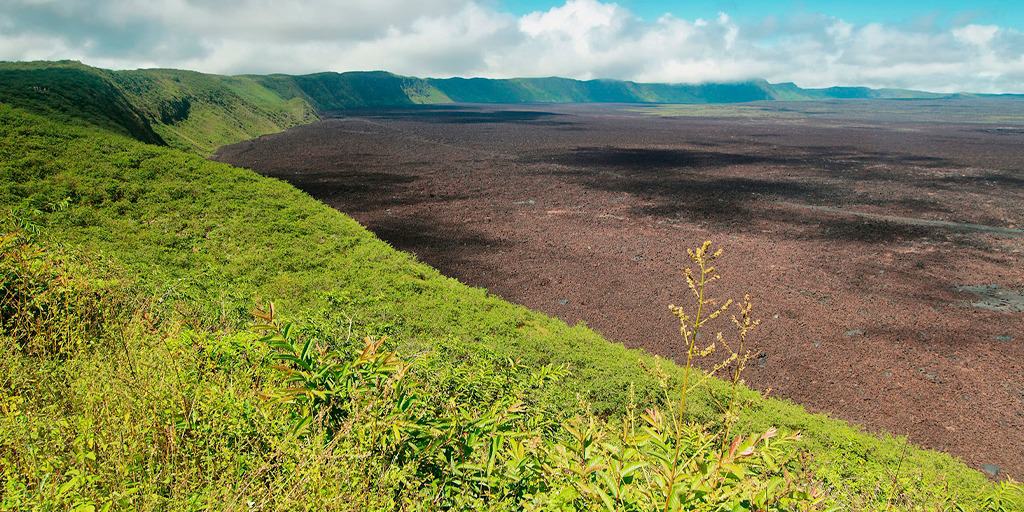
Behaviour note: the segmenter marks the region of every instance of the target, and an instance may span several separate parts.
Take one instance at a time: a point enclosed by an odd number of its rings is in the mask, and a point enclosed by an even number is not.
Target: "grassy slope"
[[[770,85],[765,82],[757,81],[728,84],[706,84],[696,85],[674,84],[640,84],[633,82],[609,80],[581,81],[552,77],[501,80],[473,78],[429,79],[428,82],[456,102],[481,103],[511,103],[534,102],[562,103],[577,102],[612,103],[729,103],[772,99]]]
[[[577,404],[577,394],[591,401],[598,412],[621,412],[632,383],[643,399],[656,392],[656,379],[648,369],[662,363],[676,376],[679,368],[607,341],[582,325],[573,327],[463,285],[387,246],[350,219],[282,182],[173,150],[145,144],[99,130],[71,128],[0,106],[0,203],[6,207],[26,201],[42,204],[70,196],[73,207],[52,217],[51,237],[125,264],[156,295],[181,297],[207,317],[234,324],[244,322],[254,301],[273,300],[294,318],[326,318],[343,311],[357,320],[357,330],[392,335],[409,353],[445,344],[468,346],[522,359],[525,364],[566,363],[573,367],[569,381],[543,398],[569,411]],[[906,451],[899,480],[915,493],[949,492],[968,497],[987,488],[986,478],[947,455],[906,446],[901,439],[869,436],[842,422],[809,413],[790,403],[749,393],[753,404],[744,411],[744,422],[749,429],[776,425],[802,430],[819,477],[854,501],[869,499],[880,488],[891,488],[892,474]],[[697,416],[710,420],[716,415],[705,398],[696,405]],[[466,365],[472,368],[474,350],[468,350]],[[721,391],[720,384],[712,383],[712,393]]]
[[[110,79],[111,73],[70,61],[56,62],[0,63],[0,103],[10,104],[68,122],[88,123],[147,142],[158,143],[164,142],[153,128],[148,118],[132,103],[131,99],[113,84]]]
[[[947,95],[908,90],[888,89],[873,89],[862,87],[836,87],[821,89],[803,89],[791,83],[773,84],[760,80],[731,83],[681,84],[639,83],[626,81],[608,80],[580,81],[554,77],[550,78],[528,78],[501,80],[475,78],[427,79],[428,82],[456,102],[479,103],[517,103],[524,102],[557,103],[580,102],[605,103],[708,103],[712,104],[745,102],[767,100],[798,101],[840,99],[904,99],[941,98]]]
[[[770,84],[771,99],[786,101],[845,99],[937,99],[951,96],[946,94],[900,89],[873,89],[865,87],[834,87],[814,89],[803,89],[792,83]]]
[[[308,75],[220,76],[187,71],[156,69],[128,71],[107,71],[72,62],[40,62],[36,63],[0,63],[0,102],[74,122],[87,122],[142,140],[206,154],[223,145],[271,133],[315,120],[318,112],[364,107],[463,102],[479,103],[576,102],[620,103],[731,103],[764,100],[803,100],[849,98],[932,98],[940,96],[911,91],[856,88],[802,89],[794,85],[754,81],[725,84],[647,84],[610,80],[581,81],[562,78],[484,79],[423,79],[380,72],[320,73]]]
[[[155,69],[151,70],[114,72],[111,76],[112,81],[131,98],[152,122],[154,128],[172,147],[197,151],[206,154],[225,144],[283,130],[296,125],[311,122],[317,118],[314,109],[301,97],[283,98],[251,77],[226,77],[186,71]]]
[[[154,69],[127,71],[107,71],[72,62],[0,63],[0,102],[69,121],[92,124],[148,142],[159,143],[206,155],[223,145],[279,131],[315,120],[318,112],[351,108],[452,102],[450,98],[424,80],[399,76],[384,72],[326,73],[298,76],[278,75],[256,76],[220,76],[180,70]]]
[[[229,77],[174,70],[105,71],[73,62],[0,63],[0,102],[71,122],[90,124],[131,136],[143,141],[163,144],[208,155],[219,146],[278,131],[317,119],[314,109],[303,97],[284,97],[252,77]]]

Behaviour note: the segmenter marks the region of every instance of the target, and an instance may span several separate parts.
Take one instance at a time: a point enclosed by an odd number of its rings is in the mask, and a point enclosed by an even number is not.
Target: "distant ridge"
[[[946,95],[925,92],[851,87],[837,87],[825,89],[803,89],[791,83],[772,84],[764,80],[754,80],[726,83],[680,84],[647,83],[613,80],[592,80],[584,81],[554,77],[548,78],[486,79],[424,79],[426,83],[456,102],[497,103],[537,102],[570,103],[731,103],[778,100],[795,101],[800,100],[894,98],[908,99],[925,98],[940,98]]]
[[[226,76],[171,69],[154,69],[114,71],[91,67],[76,61],[0,63],[0,102],[70,121],[95,125],[135,137],[140,140],[208,153],[220,146],[310,122],[325,112],[357,108],[455,103],[682,103],[701,104],[750,102],[867,99],[949,99],[997,95],[943,94],[909,90],[858,87],[802,88],[792,83],[773,84],[761,79],[727,83],[680,84],[650,83],[602,79],[585,81],[558,77],[498,79],[476,78],[422,78],[403,76],[381,71],[287,75],[283,74]]]

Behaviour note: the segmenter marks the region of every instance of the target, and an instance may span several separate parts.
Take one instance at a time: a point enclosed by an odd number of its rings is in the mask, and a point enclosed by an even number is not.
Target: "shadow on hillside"
[[[977,175],[972,175],[948,176],[935,180],[940,183],[958,186],[966,185],[992,187],[992,186],[1016,188],[1017,189],[1024,189],[1024,175],[1016,174],[1006,171],[992,171]]]
[[[843,177],[847,179],[869,179],[877,181],[894,181],[906,179],[906,171],[916,169],[937,169],[958,166],[955,162],[944,158],[900,153],[864,151],[850,146],[800,146],[791,148],[798,153],[791,158],[791,164],[801,164],[809,166],[818,166],[824,170],[856,173],[873,169],[888,169],[884,172],[873,171],[860,174],[851,174]]]
[[[352,213],[404,205],[412,205],[429,202],[454,200],[458,197],[440,197],[436,195],[424,194],[410,186],[422,178],[416,176],[394,173],[337,169],[327,170],[280,173],[272,172],[265,175],[285,180],[301,190],[322,201],[343,211]]]
[[[604,168],[633,171],[644,171],[688,168],[710,168],[736,165],[767,164],[773,165],[787,163],[790,159],[758,155],[695,150],[601,147],[580,147],[569,153],[562,154],[544,160],[572,167],[595,168]]]
[[[901,170],[912,168],[938,168],[951,167],[957,165],[946,159],[921,155],[861,151],[849,146],[828,147],[816,146],[766,147],[741,152],[712,151],[681,149],[601,147],[581,147],[569,152],[546,159],[566,166],[612,168],[628,170],[638,170],[684,168],[712,168],[739,165],[770,165],[833,171],[858,171],[883,166]],[[852,179],[871,179],[885,181],[901,180],[906,177],[901,173],[874,173],[862,176],[853,175],[836,177]],[[705,147],[721,146],[721,144],[698,144]]]
[[[806,216],[802,221],[809,222],[818,222],[819,236],[826,239],[876,244],[925,239],[944,239],[947,230],[933,227],[913,225],[869,219],[849,218],[822,218],[815,216]]]

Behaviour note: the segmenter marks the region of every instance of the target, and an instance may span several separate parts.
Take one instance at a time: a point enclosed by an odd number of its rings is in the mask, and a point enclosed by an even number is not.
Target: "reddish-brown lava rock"
[[[462,106],[356,112],[220,149],[216,158],[286,180],[358,220],[382,238],[452,276],[571,323],[583,321],[613,339],[669,357],[679,357],[678,331],[665,305],[687,294],[677,269],[686,261],[685,249],[711,238],[725,249],[721,295],[734,298],[750,291],[765,322],[751,350],[760,356],[747,375],[750,385],[877,430],[907,435],[920,445],[953,453],[978,468],[990,463],[1015,476],[1024,472],[1024,314],[971,308],[971,296],[957,287],[995,284],[1007,290],[1024,290],[1024,240],[1012,231],[1024,226],[1024,131],[999,131],[980,123],[911,122],[898,115],[862,115],[871,105],[859,103],[857,116],[836,115],[819,118],[663,118],[646,116],[618,106]]]

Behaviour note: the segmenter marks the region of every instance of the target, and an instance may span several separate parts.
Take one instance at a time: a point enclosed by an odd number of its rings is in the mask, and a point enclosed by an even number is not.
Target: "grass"
[[[226,77],[186,71],[156,69],[152,70],[117,72],[111,75],[112,83],[125,92],[151,122],[154,129],[171,147],[208,154],[223,145],[281,131],[287,128],[316,120],[317,116],[311,105],[300,97],[284,98],[262,86],[253,77]]]
[[[559,382],[567,368],[548,365],[534,370],[498,358],[480,359],[471,368],[452,360],[458,354],[450,344],[414,360],[402,360],[386,343],[388,338],[367,336],[361,345],[348,333],[280,322],[273,307],[255,311],[263,336],[205,324],[195,313],[176,311],[174,303],[142,298],[120,268],[38,243],[37,213],[19,219],[23,229],[0,237],[0,306],[2,322],[0,376],[5,384],[0,400],[0,459],[3,463],[0,507],[7,509],[248,509],[385,510],[399,509],[576,510],[610,509],[651,510],[663,504],[668,510],[787,510],[798,504],[815,505],[817,489],[797,467],[791,445],[795,437],[772,430],[726,444],[720,435],[652,408],[645,412],[642,427],[630,414],[620,423],[624,434],[617,441],[613,425],[585,413],[561,423],[562,413],[536,398],[539,390]]]
[[[89,446],[89,432],[115,432],[119,413],[139,423],[135,428],[140,437],[174,425],[175,411],[147,410],[155,404],[194,403],[202,419],[206,460],[173,460],[185,474],[202,475],[206,486],[199,490],[185,486],[179,495],[150,481],[167,496],[189,496],[209,505],[232,491],[210,475],[249,475],[255,462],[231,450],[243,428],[263,429],[253,440],[271,447],[286,440],[267,424],[249,425],[259,410],[251,382],[267,379],[272,365],[252,367],[241,354],[222,360],[222,352],[234,350],[229,340],[246,339],[252,306],[273,300],[286,318],[324,333],[352,332],[355,338],[387,336],[397,354],[431,361],[425,379],[440,387],[474,380],[466,375],[491,374],[504,360],[522,368],[568,367],[561,384],[531,391],[530,399],[544,410],[570,415],[589,409],[599,417],[615,420],[636,404],[656,403],[663,392],[662,373],[670,388],[678,388],[684,372],[679,366],[605,340],[584,325],[571,326],[452,280],[374,237],[351,219],[284,183],[176,150],[142,143],[105,129],[76,127],[0,106],[0,206],[32,212],[46,243],[119,269],[116,278],[90,276],[134,298],[152,298],[168,321],[152,334],[132,334],[138,343],[129,351],[83,352],[71,368],[6,350],[1,380],[7,403],[29,400],[47,410],[34,421],[23,416],[2,432],[3,454],[27,446],[26,432],[42,432],[35,458],[41,476],[54,471],[70,457],[88,457],[88,450],[67,456],[57,446]],[[871,435],[840,421],[807,412],[797,405],[742,389],[739,398],[744,404],[734,428],[745,433],[764,432],[773,427],[804,433],[797,446],[809,459],[804,463],[831,502],[845,508],[876,509],[897,504],[904,508],[956,500],[972,510],[998,490],[984,476],[947,455],[910,446],[903,438]],[[728,383],[711,379],[687,401],[689,418],[712,427],[722,418],[717,403],[733,393]],[[327,455],[308,446],[289,455],[310,483],[336,482],[343,469],[300,459]],[[117,448],[126,475],[138,470],[130,464],[153,447],[140,443]],[[47,384],[54,371],[74,394],[65,397]],[[114,373],[125,379],[129,367],[142,372],[127,384],[100,379]],[[138,389],[161,399],[156,402],[124,398]],[[191,434],[170,430],[159,443],[174,443]],[[172,379],[182,379],[181,389],[167,387]],[[160,493],[144,503],[160,504]],[[67,208],[53,208],[67,198]],[[89,415],[78,414],[88,404]]]
[[[0,103],[12,105],[68,123],[94,125],[114,132],[128,135],[145,142],[164,143],[141,111],[133,105],[129,97],[111,82],[109,72],[86,66],[76,62],[0,63]]]

